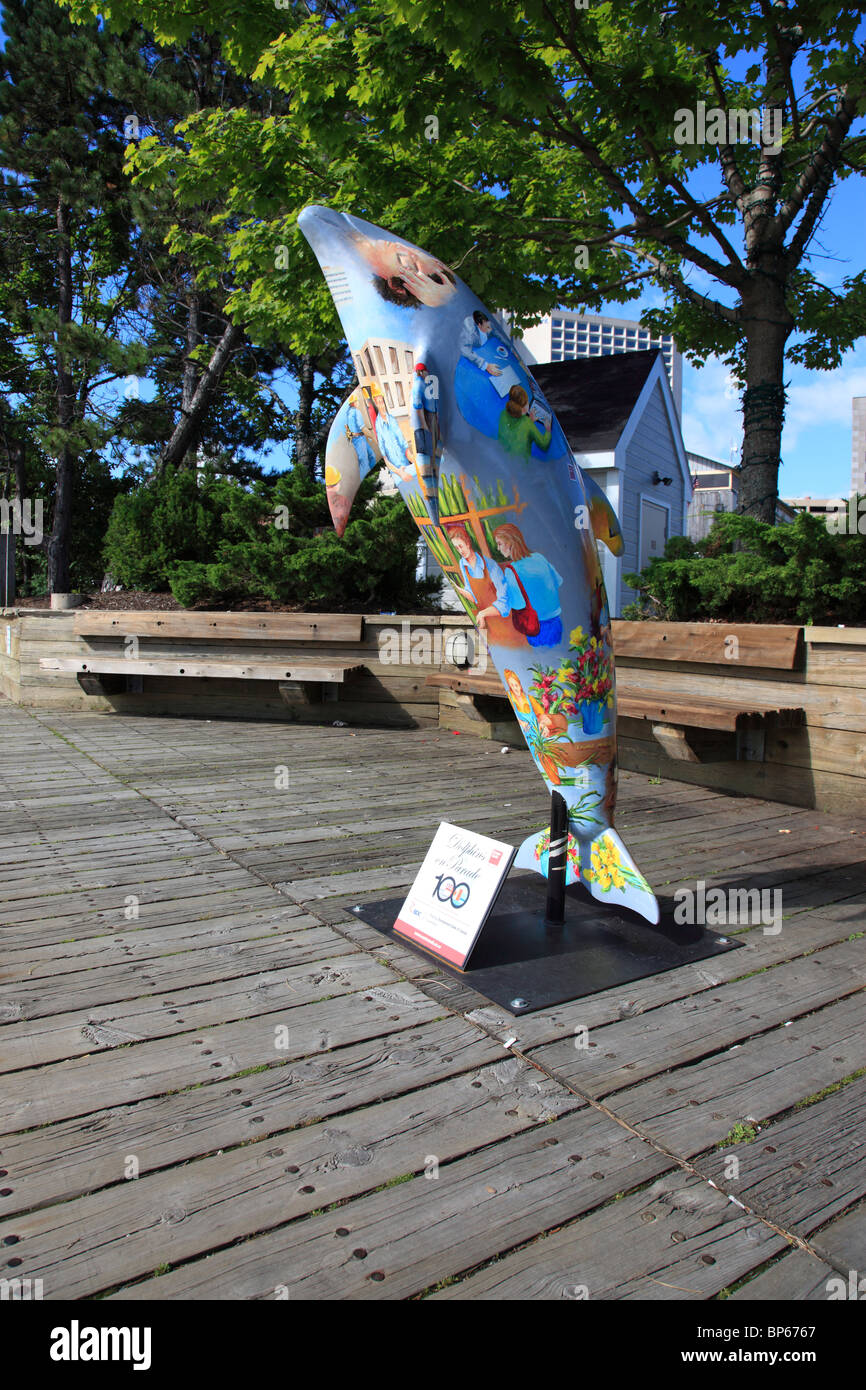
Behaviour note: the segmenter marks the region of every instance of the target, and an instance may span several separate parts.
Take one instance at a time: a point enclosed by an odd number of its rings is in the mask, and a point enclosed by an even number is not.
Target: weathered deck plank
[[[532,1051],[530,1055],[537,1064],[571,1083],[581,1093],[601,1098],[656,1074],[686,1065],[759,1035],[768,1035],[781,1024],[863,990],[866,985],[866,959],[859,940],[826,948],[818,953],[735,982],[676,1001],[653,1010]]]
[[[282,1005],[257,1006],[254,1017],[209,1028],[206,1039],[183,1034],[91,1055],[7,1076],[0,1099],[0,1125],[11,1130],[28,1128],[211,1080],[215,1069],[228,1076],[275,1060],[275,1030],[285,1025],[289,1034],[283,1053],[287,1060],[397,1031],[413,1016],[422,1020],[434,1018],[438,1006],[409,985],[394,984],[392,972],[367,957],[343,975],[333,974],[323,986],[331,995],[315,1003],[292,1008],[290,992]]]
[[[616,1112],[650,1136],[681,1154],[693,1154],[727,1137],[737,1123],[767,1120],[866,1066],[866,1033],[863,1028],[864,1007],[862,995],[856,995],[813,1014],[691,1066],[619,1092]]]
[[[514,842],[545,821],[548,800],[527,754],[428,729],[411,732],[17,710],[0,702],[0,736],[15,753],[0,764],[0,946],[0,1052],[5,1070],[0,1107],[0,1238],[18,1237],[0,1258],[0,1273],[44,1278],[46,1298],[95,1296],[119,1287],[118,1298],[272,1298],[278,1285],[300,1298],[409,1298],[436,1289],[447,1298],[563,1297],[680,1299],[711,1298],[743,1279],[737,1298],[823,1297],[831,1274],[862,1266],[866,1081],[851,1079],[864,1064],[866,827],[834,816],[623,774],[619,824],[641,867],[668,898],[677,886],[783,888],[782,932],[735,924],[746,949],[517,1020],[487,1004],[470,988],[347,913],[350,905],[409,884],[438,819],[452,819]],[[753,1142],[732,1144],[738,1123],[759,1129]],[[786,1253],[790,1242],[806,1237],[816,1254]],[[136,1156],[141,1177],[125,1180],[126,1157]],[[575,1028],[589,1028],[588,1049],[575,1049]],[[131,894],[139,916],[123,916]]]
[[[605,1202],[662,1174],[671,1163],[596,1111],[583,1109],[527,1134],[516,1136],[440,1168],[436,1179],[418,1176],[389,1190],[365,1196],[346,1206],[284,1228],[114,1295],[118,1298],[259,1299],[273,1297],[276,1286],[286,1286],[290,1296],[308,1299],[404,1298],[417,1295],[446,1279]],[[372,1272],[384,1273],[384,1280],[371,1279]]]
[[[763,1129],[754,1139],[705,1154],[699,1161],[700,1169],[729,1193],[795,1234],[806,1237],[866,1197],[866,1079],[860,1078]],[[836,1254],[835,1238],[828,1236],[830,1249]],[[823,1237],[815,1237],[815,1245],[823,1244]]]
[[[269,1142],[243,1145],[77,1199],[15,1217],[16,1250],[32,1277],[43,1277],[57,1298],[79,1298],[104,1290],[128,1278],[151,1273],[157,1266],[183,1260],[425,1169],[432,1152],[440,1163],[511,1133],[538,1126],[579,1104],[567,1092],[515,1058],[507,1060],[328,1122],[272,1135]]]
[[[458,1019],[446,1018],[293,1062],[275,1063],[236,1076],[57,1123],[49,1129],[35,1129],[5,1138],[2,1158],[13,1186],[8,1198],[8,1212],[26,1210],[107,1187],[121,1179],[117,1155],[136,1154],[141,1176],[254,1138],[259,1142],[288,1127],[299,1127],[417,1089],[487,1064],[503,1054],[493,1041]]]
[[[432,1295],[436,1299],[559,1299],[570,1297],[629,1300],[708,1299],[741,1277],[759,1261],[766,1260],[786,1247],[785,1240],[730,1204],[727,1199],[696,1178],[677,1173],[660,1178],[647,1189],[610,1204],[534,1244],[506,1256],[473,1275]]]
[[[836,1271],[806,1251],[797,1249],[787,1254],[751,1279],[730,1295],[732,1301],[777,1301],[781,1302],[818,1301],[825,1302],[828,1298],[828,1280],[838,1277]]]

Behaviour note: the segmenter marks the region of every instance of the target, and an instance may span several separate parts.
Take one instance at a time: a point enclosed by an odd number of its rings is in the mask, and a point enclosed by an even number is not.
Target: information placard
[[[464,969],[514,858],[514,847],[447,823],[441,823],[394,924],[394,931],[457,969]]]

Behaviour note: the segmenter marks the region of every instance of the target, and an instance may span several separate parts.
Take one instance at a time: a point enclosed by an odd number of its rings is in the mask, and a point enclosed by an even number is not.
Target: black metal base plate
[[[699,927],[678,925],[673,921],[673,899],[660,899],[661,919],[655,927],[631,911],[604,908],[577,883],[567,889],[565,923],[560,930],[546,928],[544,918],[548,883],[541,876],[518,871],[508,877],[463,972],[420,950],[392,929],[406,895],[362,904],[356,915],[367,924],[429,959],[434,959],[441,969],[516,1016],[551,1007],[738,948],[742,943]]]

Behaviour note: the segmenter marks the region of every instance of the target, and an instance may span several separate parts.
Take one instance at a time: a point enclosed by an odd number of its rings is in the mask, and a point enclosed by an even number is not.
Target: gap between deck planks
[[[248,1268],[244,1252],[263,1241],[272,1241],[291,1257],[298,1256],[298,1289],[324,1287],[329,1277],[351,1297],[407,1297],[421,1292],[435,1282],[464,1274],[476,1264],[543,1233],[551,1210],[570,1221],[586,1211],[576,1226],[587,1240],[593,1228],[584,1223],[594,1217],[602,1230],[608,1229],[604,1203],[646,1181],[662,1181],[662,1205],[694,1181],[677,1167],[691,1153],[696,1164],[725,1120],[724,1138],[733,1125],[728,1111],[720,1108],[711,1124],[696,1123],[711,1105],[737,1105],[737,1078],[717,1066],[720,1047],[742,1036],[733,1060],[745,1054],[746,1095],[760,1094],[757,1050],[768,1048],[781,1062],[785,1084],[763,1101],[769,1118],[820,1087],[837,1083],[859,1056],[845,1007],[859,971],[853,948],[851,918],[865,886],[860,845],[843,844],[832,818],[747,800],[732,802],[699,788],[658,788],[638,777],[622,778],[623,823],[635,821],[627,841],[645,846],[639,861],[681,877],[685,867],[698,869],[715,846],[715,872],[740,873],[745,884],[760,866],[770,866],[775,880],[786,874],[786,896],[793,883],[795,916],[785,921],[780,939],[749,932],[749,960],[737,970],[765,969],[741,988],[759,1000],[762,988],[780,989],[762,1023],[738,1016],[716,1001],[734,955],[630,986],[571,1007],[519,1020],[520,1046],[530,1048],[529,1064],[517,1054],[500,1063],[502,1021],[495,1010],[478,1009],[464,1018],[436,1019],[447,1006],[447,990],[437,994],[434,979],[420,979],[420,989],[400,981],[400,966],[409,958],[405,951],[395,956],[383,941],[340,914],[338,890],[346,886],[332,872],[329,883],[311,871],[327,860],[304,850],[335,832],[350,837],[354,828],[345,810],[362,805],[366,824],[379,823],[379,832],[340,840],[342,852],[350,851],[360,868],[388,839],[408,864],[426,842],[416,769],[405,761],[412,748],[431,762],[431,821],[437,817],[437,804],[464,807],[467,813],[487,811],[485,825],[497,814],[516,826],[536,804],[543,818],[546,799],[527,758],[514,753],[497,761],[490,749],[472,749],[462,740],[458,753],[446,734],[387,735],[371,731],[369,738],[341,739],[341,730],[305,731],[267,726],[231,725],[232,751],[223,755],[212,725],[193,721],[189,727],[169,721],[44,714],[32,722],[41,732],[27,741],[44,777],[53,770],[57,779],[49,796],[19,776],[2,795],[13,793],[17,828],[25,809],[41,849],[30,867],[41,872],[56,857],[61,867],[75,863],[83,885],[54,937],[73,933],[79,941],[58,940],[37,949],[36,978],[25,977],[20,966],[10,984],[33,989],[36,1010],[48,1021],[38,1026],[42,1065],[28,1066],[9,1079],[29,1078],[31,1097],[41,1087],[42,1112],[54,1117],[47,1128],[21,1132],[4,1143],[3,1162],[19,1164],[15,1200],[29,1206],[34,1257],[51,1259],[52,1230],[79,1214],[93,1232],[74,1263],[54,1262],[64,1289],[110,1288],[112,1283],[145,1277],[145,1282],[127,1291],[132,1297],[169,1296],[171,1280],[191,1291],[209,1285],[212,1296],[271,1297],[273,1286],[234,1283],[231,1271]],[[332,952],[335,972],[349,960],[355,973],[348,993],[313,1006],[297,998],[287,1012],[299,1035],[283,1064],[273,1064],[273,1030],[280,1010],[270,1008],[283,981],[306,979],[310,968],[299,961],[270,969],[275,933],[287,927],[296,940],[310,944],[329,928],[316,926],[314,899],[312,917],[268,885],[279,871],[278,855],[256,837],[263,825],[279,845],[279,825],[292,826],[291,805],[261,796],[276,763],[284,760],[297,766],[293,797],[333,818],[328,826],[297,827],[299,851],[308,871],[302,891],[325,883],[327,896],[317,900],[341,944]],[[287,1152],[271,1159],[261,1144],[248,1145],[250,1120],[257,1118],[270,1148],[326,1141],[304,1160],[331,1173],[335,1153],[349,1153],[362,1161],[343,1164],[340,1212],[297,1221],[294,1206],[271,1235],[254,1236],[265,1225],[275,1225],[263,1193],[274,1190],[271,1169]],[[109,874],[113,892],[150,883],[148,864],[155,866],[153,880],[177,867],[175,854],[160,847],[157,861],[135,853],[135,835],[125,856],[118,814],[153,834],[159,824],[196,847],[185,858],[190,870],[223,890],[211,898],[201,893],[154,896],[147,918],[106,936],[107,905],[95,898]],[[139,1227],[129,1272],[122,1273],[122,1245],[116,1246],[108,1228],[84,1215],[102,1201],[121,1214],[138,1184],[122,1184],[117,1169],[119,1151],[127,1148],[125,1123],[136,1126],[136,1141],[146,1154],[148,1134],[159,1136],[147,1178],[152,1196],[169,1192],[175,1178],[186,1172],[191,1195],[204,1203],[188,1216],[170,1205]],[[369,1205],[375,1203],[382,1214],[404,1212],[407,1229],[392,1231],[406,1266],[399,1280],[370,1280],[367,1260],[343,1257],[339,1272],[303,1252],[315,1229],[331,1227],[337,1218],[350,1222]],[[602,1045],[618,1049],[622,1079],[609,1091],[601,1088],[613,1110],[608,1117],[581,1097],[578,1079],[558,1055],[572,1045],[575,1020],[588,1012]],[[697,1293],[705,1298],[750,1247],[753,1259],[747,1269],[760,1270],[781,1244],[767,1223],[773,1220],[771,1200],[768,1218],[748,1218],[743,1228],[746,1238],[709,1208],[687,1238],[689,1259],[716,1230],[730,1257],[714,1276],[706,1275]],[[575,1184],[573,1163],[556,1198],[550,1142],[566,1123],[581,1135],[604,1131],[614,1137],[617,1149],[632,1145],[623,1170]],[[440,1176],[451,1174],[446,1200],[457,1200],[436,1250],[420,1255],[420,1229],[429,1227],[431,1209],[447,1192],[420,1175],[426,1156],[401,1173],[413,1116],[428,1115],[431,1153],[438,1133],[455,1135],[445,1148]],[[669,1134],[655,1131],[657,1112],[630,1117],[629,1106],[642,1107],[649,1086],[663,1082],[666,1074],[673,1079],[697,1073],[707,1076],[708,1097],[696,1107],[683,1102],[692,1128],[684,1130],[676,1106],[665,1123],[688,1138],[668,1156]],[[489,1184],[477,1222],[466,1217],[479,1204],[478,1167],[504,1174],[522,1143],[551,1183],[552,1207],[542,1202],[521,1220],[522,1186]],[[228,901],[215,917],[228,933],[227,944],[245,944],[241,960],[233,953],[219,970],[219,926],[209,927],[201,914],[207,900],[212,907],[222,898],[247,905],[235,937]],[[654,1061],[644,1063],[644,1072],[660,1072],[635,1085],[623,1058],[644,1040],[635,1010],[640,1009],[655,1039]],[[522,1114],[523,1099],[513,1077],[530,1075],[555,1100],[548,1125],[542,1112]],[[335,1149],[341,1134],[363,1135],[363,1124],[384,1112],[380,1102],[368,1115],[363,1105],[382,1100],[393,1107],[393,1135],[367,1133],[368,1141]],[[66,832],[79,829],[76,811],[76,777],[92,786],[85,808],[101,813],[97,836],[76,834],[67,847]],[[58,905],[58,894],[19,894],[26,872],[5,886],[22,913]],[[186,1263],[174,1274],[147,1280],[152,1267],[146,1261],[161,1241]],[[665,1028],[673,1048],[679,1020],[692,1014],[710,1030],[697,1044],[680,1029],[679,1053],[666,1056]],[[98,1050],[68,1062],[44,1061],[67,1046],[80,1051],[87,1038],[73,1043],[75,1032],[91,1027]],[[390,1049],[417,1055],[427,1036],[440,1040],[423,1065],[409,1062],[405,1077],[399,1061],[385,1064]],[[77,1006],[56,1012],[63,995],[50,978],[52,952],[64,972],[66,988],[79,990]],[[836,856],[837,908],[818,913],[807,910],[811,893],[824,906],[833,876],[826,863],[831,847]],[[350,786],[342,793],[327,783],[334,754],[345,756],[350,748],[354,757],[345,774]],[[641,1278],[639,1260],[613,1273],[619,1279],[604,1296],[630,1297],[631,1281]],[[153,1039],[112,1047],[112,1028],[133,1032],[155,1026]],[[490,1092],[487,1077],[510,1075],[516,1106]],[[41,932],[37,913],[22,927],[14,957],[24,959],[33,933]],[[135,954],[119,965],[99,958],[99,940]],[[484,1093],[479,1107],[470,1095],[468,1111],[452,1103],[466,1088],[474,1090],[473,1075]],[[441,1029],[457,1030],[464,1050],[441,1053]],[[364,985],[371,953],[390,964],[376,966],[386,984]],[[389,1159],[368,1173],[361,1149],[376,1152],[383,1142]],[[367,1010],[364,996],[378,989],[390,992],[392,1019],[385,1002]],[[300,1097],[309,1102],[312,1128],[296,1108],[286,1112],[286,1082],[294,1079],[287,1092],[295,1108]],[[28,1023],[14,1021],[8,1035],[24,1053]],[[106,873],[82,866],[82,853],[105,855]],[[219,1185],[219,1171],[236,1174],[238,1199]],[[222,1286],[248,1289],[233,1295],[214,1289],[215,1261],[224,1272]],[[771,821],[786,818],[794,834],[776,839]],[[222,1098],[237,1091],[247,1102],[227,1111]],[[374,1178],[399,1183],[377,1194],[367,1183]],[[248,830],[223,833],[227,844],[217,844],[219,829],[233,823]],[[246,995],[256,1011],[231,1023],[232,1012],[248,1006]],[[308,1213],[321,1204],[318,1192],[304,1194]],[[265,907],[249,913],[249,896],[259,903],[274,902],[273,915]],[[113,1254],[102,1268],[99,1250],[105,1237]],[[838,1200],[858,1199],[856,1178]],[[783,1033],[782,1013],[793,1014],[798,1021]],[[470,769],[476,795],[465,795],[465,779]],[[622,1119],[637,1126],[643,1137],[630,1137]],[[811,1036],[822,1038],[821,1056],[816,1061]],[[136,968],[147,990],[134,994]],[[368,1082],[355,1090],[358,1064]],[[221,1242],[228,1246],[221,1254],[202,1259]],[[399,1011],[412,1001],[418,1001],[410,1018]],[[16,835],[19,852],[28,850],[26,836]],[[64,1165],[57,1165],[55,1147],[68,1155]],[[398,809],[415,810],[405,825]],[[738,987],[733,981],[723,988],[735,998]],[[825,1100],[814,1105],[813,1128]],[[410,1126],[400,1141],[398,1129],[408,1119]],[[269,1068],[243,1077],[249,1066]],[[170,952],[160,954],[160,932]],[[52,729],[77,745],[62,743]],[[819,834],[808,835],[810,825],[822,828]],[[422,1126],[413,1139],[427,1139]],[[246,839],[249,851],[232,842]],[[404,832],[398,846],[393,830]],[[186,1291],[177,1296],[209,1296]],[[197,1047],[190,1031],[203,1038]],[[333,1050],[322,1050],[323,1036]],[[538,1065],[549,1064],[546,1078]],[[207,1187],[213,1172],[217,1187]],[[419,1254],[413,1268],[413,1243]],[[460,1226],[467,1240],[460,1246]],[[252,1172],[253,1187],[244,1184]]]

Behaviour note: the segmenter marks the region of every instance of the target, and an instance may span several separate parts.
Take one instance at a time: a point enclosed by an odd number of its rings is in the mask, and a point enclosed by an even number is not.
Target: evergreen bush
[[[846,531],[834,533],[822,518],[801,512],[791,524],[771,525],[748,516],[724,512],[716,517],[708,537],[696,543],[680,535],[669,540],[663,557],[652,561],[640,574],[626,574],[625,582],[639,593],[639,600],[623,611],[623,617],[664,619],[671,621],[718,620],[726,621],[831,625],[866,623],[866,536]]]
[[[183,606],[211,606],[262,599],[307,609],[365,611],[417,611],[429,606],[439,587],[439,580],[416,580],[418,530],[400,497],[380,496],[375,473],[366,478],[355,500],[353,516],[341,541],[333,531],[324,484],[311,480],[305,470],[297,468],[244,485],[207,467],[199,471],[169,469],[116,501],[105,541],[106,568],[125,586],[171,592]]]

